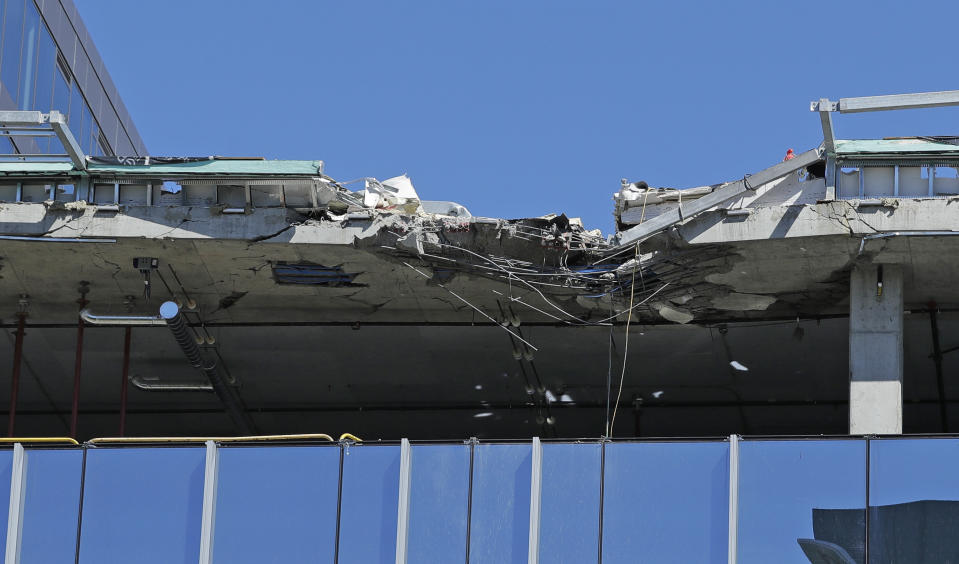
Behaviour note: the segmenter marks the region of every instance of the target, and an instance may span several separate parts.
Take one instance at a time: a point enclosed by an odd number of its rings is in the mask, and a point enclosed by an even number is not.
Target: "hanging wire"
[[[613,407],[613,415],[609,427],[609,432],[607,436],[612,436],[619,404],[623,388],[627,362],[628,354],[629,336],[629,332],[632,314],[635,284],[635,267],[632,274],[632,279],[630,291],[630,303],[625,331],[625,339],[622,370],[616,401]],[[639,244],[637,243],[635,247],[635,255],[634,259],[638,261],[639,253]]]

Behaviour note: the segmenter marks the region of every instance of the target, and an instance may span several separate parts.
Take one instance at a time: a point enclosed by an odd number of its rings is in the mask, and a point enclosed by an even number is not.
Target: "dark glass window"
[[[655,443],[611,443],[606,445],[603,530],[603,563],[667,562],[726,563],[728,554],[728,445],[724,443]]]
[[[33,2],[28,0],[26,6],[23,34],[23,43],[21,52],[20,81],[20,93],[18,97],[19,109],[24,110],[30,110],[34,100],[34,90],[36,79],[39,39],[41,23],[39,15]]]
[[[85,102],[81,102],[81,116],[78,142],[85,154],[92,154],[91,147],[91,129],[93,124],[91,111]]]
[[[57,55],[57,50],[54,42],[45,25],[39,24],[39,36],[37,62],[35,97],[29,109],[33,109],[43,112],[49,112],[53,95],[54,68]]]
[[[959,536],[954,533],[956,524],[959,520],[959,473],[955,470],[959,462],[959,439],[880,439],[870,441],[869,534],[869,553],[871,562],[905,562],[921,564],[952,561],[959,552]]]
[[[340,512],[339,564],[366,564],[379,563],[385,564],[395,562],[400,450],[398,446],[352,445],[343,449],[342,496]]]
[[[738,561],[743,564],[776,562],[783,563],[807,564],[826,550],[857,562],[863,562],[865,546],[866,446],[862,440],[746,441],[740,445],[738,549]]]
[[[519,563],[528,561],[529,513],[531,472],[531,448],[530,444],[512,445],[478,445],[474,447],[474,463],[470,536],[470,563],[475,564],[492,564]]]
[[[332,561],[335,545],[337,493],[340,448],[333,447],[220,447],[214,541],[214,561],[223,563],[308,562]]]
[[[205,461],[205,449],[201,447],[158,448],[89,449],[86,462],[79,562],[92,564],[130,562],[146,564],[181,563],[195,564],[199,559],[199,552]]]
[[[22,32],[24,15],[24,0],[8,0],[6,3],[3,26],[2,50],[2,61],[0,61],[0,79],[14,106],[16,105],[19,91],[19,83],[18,78],[19,74]]]
[[[43,564],[55,562],[72,562],[75,557],[83,454],[82,450],[27,450],[26,455],[26,478],[21,543],[21,564]]]
[[[540,562],[594,562],[598,556],[601,469],[601,444],[558,444],[544,443],[543,448],[541,491],[540,542],[539,554]]]
[[[416,445],[411,448],[411,478],[408,547],[407,553],[409,562],[453,562],[462,561],[466,554],[469,489],[469,445]]]
[[[10,485],[12,473],[12,463],[13,455],[12,450],[4,450],[0,452],[0,508],[6,507],[9,508],[10,494]],[[0,546],[5,546],[6,541],[8,518],[8,512],[4,512],[0,510],[0,542]]]

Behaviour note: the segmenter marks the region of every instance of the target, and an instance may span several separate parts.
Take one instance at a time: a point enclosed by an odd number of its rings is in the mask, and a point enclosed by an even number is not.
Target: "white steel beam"
[[[20,560],[24,503],[26,480],[26,451],[19,442],[14,445],[8,516],[7,534],[5,552],[5,564],[19,564]]]
[[[201,523],[201,530],[199,564],[213,564],[213,539],[215,524],[216,494],[218,478],[218,448],[215,441],[209,439],[206,443],[206,455]]]
[[[396,564],[406,564],[408,552],[409,513],[410,501],[411,475],[411,446],[408,439],[404,438],[401,441],[399,482],[398,513],[396,539],[396,555],[395,560]]]
[[[738,546],[738,512],[739,490],[739,445],[740,437],[734,434],[729,436],[729,490],[728,523],[728,564],[736,564],[737,560]]]
[[[942,107],[959,105],[959,90],[903,94],[862,97],[842,98],[837,102],[833,102],[826,99],[810,102],[810,111],[823,112],[858,113],[864,112]]]
[[[542,446],[539,437],[533,437],[532,442],[531,487],[529,521],[529,541],[528,564],[538,564],[540,533],[541,503],[542,469]]]

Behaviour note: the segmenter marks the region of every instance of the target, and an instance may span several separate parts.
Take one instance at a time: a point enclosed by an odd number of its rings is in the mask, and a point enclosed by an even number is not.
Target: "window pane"
[[[466,552],[469,491],[469,445],[418,445],[411,448],[411,474],[410,511],[407,554],[409,562],[455,562],[464,560]]]
[[[24,0],[9,0],[6,6],[3,31],[3,45],[2,62],[0,62],[0,79],[12,99],[13,103],[16,104],[20,86],[18,81],[22,31],[24,14]]]
[[[955,439],[870,440],[869,543],[870,561],[883,562],[938,563],[952,560],[959,551],[959,536],[954,534],[955,524],[959,519],[959,473],[955,470],[959,462],[959,440]]]
[[[10,493],[10,485],[12,470],[12,450],[4,450],[0,452],[0,508],[9,507]],[[5,546],[6,540],[8,514],[0,510],[3,515],[0,515],[0,546]]]
[[[21,564],[35,563],[40,564],[55,562],[72,562],[75,558],[81,482],[83,450],[28,450],[26,461],[27,475],[26,479],[21,544]]]
[[[81,105],[81,122],[78,142],[85,154],[90,155],[91,141],[92,113],[84,101]]]
[[[728,521],[728,445],[724,443],[611,443],[606,446],[603,531],[603,564],[642,562],[680,562],[719,563],[727,561]]]
[[[214,561],[231,563],[290,562],[332,562],[335,548],[336,513],[340,448],[335,447],[278,447],[260,448],[230,447],[220,448],[215,524]]]
[[[45,25],[40,24],[38,29],[39,39],[37,62],[35,98],[30,108],[43,112],[49,112],[53,93],[54,67],[56,63],[56,47]]]
[[[470,537],[470,564],[528,562],[529,511],[531,468],[531,444],[519,445],[478,445],[474,447],[474,464]]]
[[[396,446],[353,445],[344,448],[339,553],[339,564],[355,563],[395,562],[395,550],[397,515],[400,448]]]
[[[82,514],[81,542],[79,562],[95,564],[121,562],[156,563],[197,563],[199,552],[205,458],[205,448],[193,448],[152,448],[90,449],[87,453]]]
[[[52,109],[58,110],[64,115],[68,114],[70,101],[70,85],[58,67],[54,71],[54,80],[55,84],[53,92],[53,100]]]
[[[23,43],[21,53],[20,80],[19,109],[24,110],[30,110],[34,99],[33,93],[36,75],[38,40],[40,23],[40,19],[33,2],[27,1],[23,34]]]
[[[543,445],[540,532],[540,562],[573,563],[594,561],[598,558],[601,457],[601,444],[555,444],[547,443]]]
[[[864,441],[747,441],[740,444],[738,561],[743,564],[772,562],[806,564],[823,551],[831,551],[857,562],[863,562],[865,545],[866,453]]]

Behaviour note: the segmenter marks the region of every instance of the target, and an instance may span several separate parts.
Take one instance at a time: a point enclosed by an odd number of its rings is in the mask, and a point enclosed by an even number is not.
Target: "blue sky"
[[[583,218],[588,228],[613,229],[611,196],[623,177],[657,186],[688,187],[735,179],[780,161],[786,149],[808,150],[821,142],[819,120],[807,108],[811,99],[957,89],[954,37],[959,3],[841,2],[827,4],[754,2],[476,2],[166,1],[75,0],[85,21],[151,153],[158,155],[226,155],[325,160],[327,173],[340,180],[409,173],[422,199],[457,200],[478,216],[519,217],[563,212]],[[839,138],[959,133],[959,108],[837,116]]]

